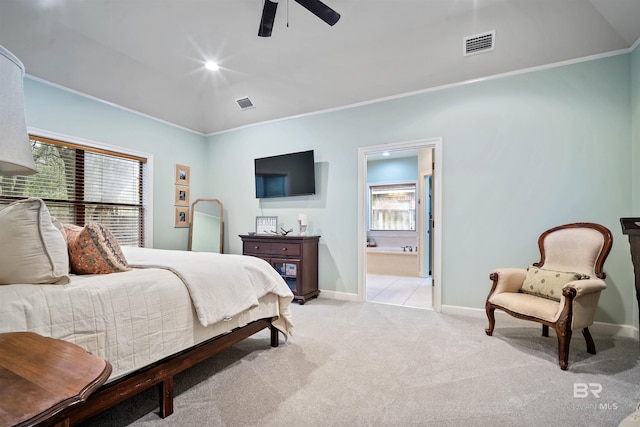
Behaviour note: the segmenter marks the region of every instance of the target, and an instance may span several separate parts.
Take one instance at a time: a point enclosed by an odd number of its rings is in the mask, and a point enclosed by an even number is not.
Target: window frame
[[[113,154],[134,160],[145,159],[142,168],[142,192],[143,196],[142,200],[143,214],[143,239],[144,247],[153,247],[153,154],[139,151],[125,147],[112,145],[77,137],[30,127],[28,129],[29,138],[35,137],[47,140],[52,140],[61,142],[73,148],[78,148],[96,152],[103,154]]]
[[[419,189],[418,182],[414,180],[404,180],[400,181],[369,182],[367,182],[367,196],[366,200],[367,218],[367,232],[376,234],[381,233],[387,234],[398,233],[417,233],[417,218],[419,206],[419,197],[418,193]],[[415,220],[414,224],[416,228],[413,230],[402,230],[394,229],[396,230],[373,229],[371,227],[371,202],[372,188],[379,187],[392,187],[395,186],[414,186],[415,190],[415,205],[414,209],[415,215]]]

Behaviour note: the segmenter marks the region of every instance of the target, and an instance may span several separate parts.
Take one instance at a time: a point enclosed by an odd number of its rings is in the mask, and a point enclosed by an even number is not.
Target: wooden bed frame
[[[160,392],[160,416],[164,418],[172,414],[174,393],[173,386],[173,376],[249,337],[266,328],[270,328],[270,347],[278,347],[279,341],[278,330],[271,325],[272,318],[260,319],[226,333],[210,339],[197,345],[168,357],[103,386],[90,396],[85,403],[79,404],[60,414],[51,420],[51,425],[68,417],[70,425],[75,425],[108,409],[153,386],[158,385]]]

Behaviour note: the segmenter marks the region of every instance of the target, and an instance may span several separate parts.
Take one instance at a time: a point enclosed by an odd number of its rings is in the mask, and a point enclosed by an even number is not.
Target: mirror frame
[[[189,235],[188,250],[192,252],[193,228],[193,223],[195,211],[196,204],[200,202],[214,202],[219,204],[220,210],[220,234],[219,238],[220,243],[219,254],[225,253],[223,251],[224,222],[223,217],[224,210],[223,203],[219,199],[207,198],[198,198],[192,203],[191,207],[189,229]]]

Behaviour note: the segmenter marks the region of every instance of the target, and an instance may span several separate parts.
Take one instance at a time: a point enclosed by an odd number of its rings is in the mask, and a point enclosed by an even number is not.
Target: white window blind
[[[143,176],[146,159],[138,157],[41,137],[31,136],[30,141],[38,173],[30,176],[10,176],[0,177],[0,204],[6,204],[29,197],[38,197],[44,200],[51,214],[64,224],[74,224],[82,226],[90,222],[100,222],[110,230],[121,245],[144,246]]]
[[[370,187],[370,230],[401,230],[416,231],[416,184],[401,184],[399,185],[383,185]]]

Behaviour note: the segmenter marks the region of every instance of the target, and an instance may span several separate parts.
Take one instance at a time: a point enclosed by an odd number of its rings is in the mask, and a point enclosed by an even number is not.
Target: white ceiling
[[[272,37],[260,39],[257,35],[263,0],[0,0],[0,43],[24,62],[27,74],[205,134],[271,120],[351,105],[439,86],[631,47],[640,37],[640,0],[323,0],[343,17],[331,28],[293,0],[280,0]],[[465,57],[462,38],[490,30],[497,31],[494,51]],[[234,100],[248,96],[256,107],[242,112]],[[216,60],[222,68],[215,74],[203,68],[205,60]]]

